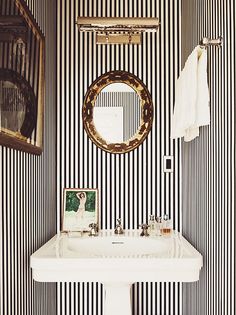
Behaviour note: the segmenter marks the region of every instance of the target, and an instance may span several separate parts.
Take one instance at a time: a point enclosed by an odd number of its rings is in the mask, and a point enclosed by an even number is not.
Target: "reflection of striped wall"
[[[123,110],[123,141],[126,141],[130,139],[135,135],[137,131],[140,126],[141,112],[140,100],[138,95],[134,92],[101,92],[97,98],[95,106],[98,107],[121,107]]]
[[[97,187],[100,192],[100,227],[105,228],[114,228],[116,218],[121,217],[126,228],[137,228],[139,223],[146,222],[150,213],[163,214],[165,210],[171,217],[177,230],[181,229],[180,146],[179,141],[173,142],[169,140],[170,124],[170,113],[173,106],[175,80],[178,74],[180,62],[180,1],[153,1],[133,0],[129,1],[91,0],[78,1],[74,0],[58,0],[58,69],[57,94],[58,98],[57,121],[57,187],[58,210],[61,208],[62,192],[64,187]],[[132,152],[122,155],[112,155],[98,149],[88,138],[82,124],[81,111],[85,92],[94,79],[106,72],[114,69],[129,71],[141,79],[148,88],[152,96],[155,110],[155,118],[153,128],[147,139],[139,148]],[[162,23],[159,32],[146,34],[143,39],[143,45],[139,46],[111,45],[107,46],[95,45],[95,35],[86,33],[79,34],[76,27],[75,22],[78,15],[83,16],[147,16],[159,17]],[[162,315],[175,314],[181,314],[181,284],[151,284],[141,283],[134,286],[133,293],[134,314],[147,315],[158,314]],[[96,283],[91,284],[59,284],[58,309],[58,314],[102,314],[102,297],[103,291],[101,285]],[[166,154],[175,156],[175,173],[166,174],[162,173],[162,157]]]
[[[24,121],[25,114],[26,110],[26,105],[25,98],[21,91],[14,85],[10,83],[5,81],[5,82],[1,81],[0,84],[0,127],[2,131],[4,127],[5,128],[12,131],[18,132],[21,128]]]
[[[53,92],[55,88],[55,77],[54,73],[55,55],[55,29],[53,25],[54,1],[40,0],[29,0],[28,3],[46,35],[47,54],[46,65],[46,80],[47,84],[46,93],[44,150],[42,156],[36,156],[5,148],[0,146],[0,271],[0,315],[17,315],[56,314],[56,286],[51,284],[41,284],[32,282],[29,260],[30,254],[43,244],[54,234],[56,229],[55,196],[55,134],[55,96]],[[11,0],[0,0],[0,9],[3,14],[14,11]]]
[[[7,87],[4,86],[4,82],[1,82],[0,85],[0,106],[1,112],[4,111],[14,112],[15,111],[25,111],[25,101],[24,96],[22,93],[15,85],[9,86],[9,83]],[[11,102],[6,102],[8,101],[8,98],[10,98],[14,100]]]
[[[222,49],[208,48],[209,56],[209,83],[211,100],[210,104],[211,112],[211,126],[201,128],[201,136],[190,144],[183,145],[183,232],[204,255],[204,268],[201,274],[201,281],[195,284],[184,285],[183,296],[183,314],[210,315],[231,315],[236,313],[235,304],[235,286],[234,282],[235,268],[235,204],[234,200],[235,184],[235,82],[236,65],[235,50],[236,41],[235,32],[236,26],[235,22],[236,8],[234,0],[207,1],[203,6],[201,1],[193,0],[184,0],[182,16],[183,30],[183,61],[203,35],[214,38],[222,34],[224,41]]]

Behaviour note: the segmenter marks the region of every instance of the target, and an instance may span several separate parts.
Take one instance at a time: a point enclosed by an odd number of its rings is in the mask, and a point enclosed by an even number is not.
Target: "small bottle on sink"
[[[161,236],[162,222],[162,218],[158,216],[156,218],[156,234],[157,236]]]
[[[168,215],[166,213],[163,218],[161,230],[161,234],[164,235],[170,235],[172,232],[173,228],[172,221],[170,220]]]
[[[156,226],[155,223],[155,216],[151,214],[149,217],[149,221],[148,223],[149,227],[150,235],[155,235]]]

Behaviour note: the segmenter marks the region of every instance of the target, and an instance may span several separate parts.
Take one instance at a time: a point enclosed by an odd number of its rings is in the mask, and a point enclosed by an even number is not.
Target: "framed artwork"
[[[14,10],[14,15],[0,15],[0,113],[0,144],[9,147],[30,153],[41,155],[43,148],[43,130],[45,75],[44,71],[45,45],[45,38],[26,4],[25,0],[14,0],[15,9]]]
[[[98,223],[98,189],[69,188],[65,188],[64,191],[63,201],[62,224],[61,231],[89,231],[89,223]]]

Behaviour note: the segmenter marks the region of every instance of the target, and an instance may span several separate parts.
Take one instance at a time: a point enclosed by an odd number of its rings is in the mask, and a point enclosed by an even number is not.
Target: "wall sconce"
[[[141,37],[142,33],[147,32],[155,32],[158,30],[160,23],[158,18],[116,18],[112,17],[108,18],[98,17],[78,17],[76,24],[77,24],[79,31],[84,32],[96,32],[96,44],[141,44]]]

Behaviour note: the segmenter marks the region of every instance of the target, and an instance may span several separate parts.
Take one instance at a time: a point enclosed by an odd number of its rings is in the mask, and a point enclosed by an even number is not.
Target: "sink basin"
[[[127,315],[131,315],[130,296],[130,288],[133,283],[138,282],[189,282],[198,281],[200,270],[202,266],[202,256],[187,240],[178,233],[174,232],[168,237],[159,236],[153,237],[139,237],[140,231],[136,230],[132,230],[126,231],[124,235],[114,235],[113,231],[105,230],[100,232],[98,237],[90,237],[87,235],[80,236],[76,233],[67,234],[63,233],[59,234],[54,237],[31,256],[31,265],[34,280],[42,282],[103,282],[106,293],[105,304],[105,315],[112,315],[120,314]]]
[[[111,257],[120,258],[132,258],[153,257],[159,255],[159,256],[170,249],[167,242],[161,239],[146,238],[125,236],[103,236],[95,238],[67,238],[65,244],[67,241],[67,247],[68,251],[72,251],[81,257],[107,258]]]

